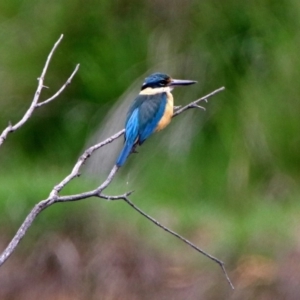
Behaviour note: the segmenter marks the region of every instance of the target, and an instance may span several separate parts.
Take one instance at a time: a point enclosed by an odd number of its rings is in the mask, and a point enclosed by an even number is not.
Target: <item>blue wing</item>
[[[141,145],[155,130],[164,113],[167,101],[167,97],[166,93],[159,93],[161,94],[147,95],[140,95],[135,99],[128,112],[126,121],[125,126],[125,135],[124,133],[125,141],[124,146],[117,160],[117,166],[122,166],[125,162],[135,144],[138,143]]]
[[[139,112],[139,144],[142,144],[155,130],[164,113],[167,101],[167,97],[166,93],[159,93],[161,94],[147,95],[142,95],[146,97],[146,101],[143,101],[140,107]]]
[[[132,113],[127,119],[125,127],[125,135],[124,133],[125,138],[125,142],[122,150],[117,160],[116,165],[120,167],[124,164],[127,158],[132,150],[133,147],[136,142],[138,135],[138,108],[135,108]]]

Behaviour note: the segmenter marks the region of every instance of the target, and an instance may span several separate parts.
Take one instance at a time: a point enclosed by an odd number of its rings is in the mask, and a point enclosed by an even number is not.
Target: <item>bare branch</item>
[[[54,45],[48,56],[42,72],[41,75],[38,79],[38,86],[33,99],[30,106],[20,121],[14,125],[9,124],[3,131],[0,136],[0,146],[1,146],[6,138],[7,138],[8,134],[15,131],[25,124],[25,123],[32,115],[35,109],[43,105],[48,103],[58,97],[69,83],[70,83],[72,79],[76,73],[79,67],[79,63],[73,72],[66,82],[52,97],[45,101],[40,103],[38,103],[41,92],[43,88],[48,88],[48,87],[44,85],[44,81],[47,70],[52,57],[56,49],[61,41],[63,37],[63,33],[58,40]]]
[[[40,212],[55,203],[60,202],[65,202],[72,201],[81,200],[92,197],[99,197],[101,193],[111,182],[118,171],[118,167],[114,166],[107,178],[98,188],[92,191],[87,192],[76,195],[66,196],[59,197],[54,187],[47,199],[41,201],[37,204],[34,207],[28,215],[23,223],[7,247],[0,256],[0,267],[4,263],[13,252],[30,227],[32,223]]]
[[[60,95],[63,91],[71,82],[73,78],[77,72],[79,68],[80,64],[77,64],[73,72],[67,80],[65,84],[51,97],[44,101],[36,104],[35,107],[36,108],[38,108],[46,104],[47,104],[52,101]]]
[[[126,198],[131,195],[134,191],[130,191],[126,193],[121,195],[116,196],[106,195],[101,193],[99,196],[99,197],[109,201],[112,200],[124,200],[124,198]]]
[[[222,269],[225,275],[226,279],[230,285],[233,290],[235,288],[234,287],[229,277],[225,268],[224,262],[211,255],[195,245],[188,240],[184,238],[180,235],[161,224],[156,220],[152,217],[147,214],[139,208],[129,200],[128,196],[121,196],[123,200],[139,213],[145,217],[156,225],[172,235],[176,237],[194,249],[217,263]],[[113,197],[108,196],[107,198],[108,200],[112,198]],[[113,198],[112,200],[121,199],[119,198]]]
[[[55,203],[62,202],[78,201],[92,197],[97,197],[109,200],[123,200],[137,211],[156,225],[178,238],[199,252],[206,256],[220,265],[230,286],[234,288],[228,276],[223,262],[215,257],[207,253],[175,232],[162,225],[153,218],[145,213],[133,204],[128,198],[131,192],[116,196],[104,195],[103,192],[113,180],[119,168],[115,165],[104,182],[95,189],[90,191],[78,194],[63,196],[58,196],[61,191],[70,181],[79,176],[80,169],[89,157],[97,150],[119,138],[124,133],[124,129],[123,129],[105,140],[85,150],[83,154],[79,157],[70,174],[65,177],[61,182],[54,186],[47,199],[43,200],[36,204],[32,210],[28,215],[19,229],[7,247],[0,256],[0,266],[4,263],[13,252],[32,224],[38,214],[48,207]],[[175,112],[173,118],[188,109],[193,108],[203,108],[197,104],[201,101],[207,101],[208,98],[225,89],[222,87],[207,95],[183,107],[179,107]],[[60,94],[69,83],[78,69],[79,65],[77,65],[76,68],[67,81],[56,94],[55,94],[50,98],[38,104],[33,101],[35,107],[39,107],[50,102],[51,101]],[[42,76],[44,76],[50,60],[48,57]],[[54,46],[49,56],[51,57],[52,54],[56,47]],[[57,45],[60,41],[62,36],[59,41],[54,45]]]
[[[201,109],[205,111],[206,111],[206,108],[197,104],[195,104],[190,108],[196,108]]]
[[[100,194],[99,197],[108,200],[123,200],[135,210],[140,214],[149,220],[157,226],[174,236],[182,241],[200,253],[217,263],[221,268],[225,276],[227,281],[231,287],[233,289],[235,288],[234,287],[230,279],[226,270],[224,262],[215,257],[198,247],[194,244],[177,233],[158,222],[158,221],[149,215],[147,214],[139,208],[133,203],[132,203],[128,197],[133,193],[133,190],[122,195],[114,196]]]
[[[80,169],[87,159],[91,156],[93,152],[108,144],[112,142],[119,137],[124,134],[124,129],[108,138],[102,142],[90,147],[86,150],[84,152],[79,158],[77,161],[70,174],[66,177],[58,184],[54,187],[51,193],[58,194],[63,188],[66,184],[76,177],[78,177],[80,173],[79,174]]]
[[[208,100],[207,99],[220,92],[226,89],[224,88],[226,87],[222,87],[218,89],[205,96],[198,99],[190,103],[185,106],[180,108],[174,112],[173,117],[175,117],[182,113],[183,112],[188,109],[197,107],[203,109],[203,108],[198,106],[197,104],[202,101],[203,101],[207,102]]]
[[[30,227],[32,223],[40,212],[46,208],[53,204],[53,200],[46,199],[41,201],[37,204],[34,207],[31,211],[27,216],[25,220],[7,247],[2,253],[0,257],[0,266],[6,261],[13,252]]]

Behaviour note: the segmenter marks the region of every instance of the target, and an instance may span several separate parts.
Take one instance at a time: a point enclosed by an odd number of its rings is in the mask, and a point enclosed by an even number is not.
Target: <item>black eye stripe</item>
[[[154,88],[157,87],[164,87],[168,85],[169,84],[169,80],[165,79],[154,78],[157,79],[151,82],[149,82],[145,81],[142,86],[141,89],[142,90],[148,87]]]

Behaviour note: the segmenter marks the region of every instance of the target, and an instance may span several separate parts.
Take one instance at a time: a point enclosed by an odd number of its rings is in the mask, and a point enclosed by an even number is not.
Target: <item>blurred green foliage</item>
[[[300,108],[298,79],[300,70],[300,2],[296,0],[226,1],[161,0],[135,1],[124,0],[82,1],[78,0],[50,1],[41,0],[27,1],[0,1],[0,128],[4,128],[9,121],[15,123],[23,115],[31,100],[36,87],[36,82],[50,49],[62,32],[65,36],[52,61],[44,83],[51,88],[43,90],[42,99],[53,94],[67,78],[77,63],[82,65],[70,86],[55,102],[38,110],[25,126],[9,137],[0,150],[1,205],[2,219],[7,221],[8,211],[7,201],[27,203],[15,224],[19,223],[33,204],[46,196],[52,186],[66,174],[84,147],[89,137],[104,125],[102,121],[118,98],[138,77],[166,64],[168,68],[156,70],[170,73],[174,77],[199,80],[199,84],[188,90],[175,91],[175,99],[184,104],[224,85],[227,90],[211,99],[205,112],[186,112],[190,116],[183,121],[183,115],[173,121],[181,131],[177,138],[183,146],[188,135],[192,137],[186,151],[181,152],[168,143],[168,135],[172,134],[172,124],[164,133],[150,139],[143,147],[140,154],[131,159],[110,191],[114,193],[125,190],[128,177],[132,178],[130,186],[138,192],[132,197],[149,212],[162,217],[167,223],[190,234],[197,228],[211,229],[218,252],[226,248],[230,257],[238,252],[255,251],[274,254],[280,247],[278,240],[282,242],[291,237],[290,222],[299,213],[300,145]],[[148,229],[140,216],[132,217],[133,212],[117,204],[108,208],[102,203],[102,209],[129,222],[138,222],[143,231],[157,234],[157,229]],[[157,150],[156,145],[165,140],[164,151]],[[82,189],[92,185],[84,181]],[[9,222],[16,222],[12,215]],[[59,223],[60,215],[55,217]]]

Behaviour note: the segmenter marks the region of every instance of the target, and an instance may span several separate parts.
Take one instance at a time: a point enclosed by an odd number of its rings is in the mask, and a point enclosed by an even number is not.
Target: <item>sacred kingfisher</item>
[[[164,129],[171,121],[173,114],[173,97],[171,93],[174,87],[194,84],[197,81],[187,80],[183,80],[173,79],[168,75],[161,73],[154,73],[145,79],[140,92],[131,105],[128,111],[125,126],[125,131],[124,135],[125,139],[123,148],[116,162],[117,167],[122,166],[131,152],[135,152],[136,145],[141,145],[152,133]]]

